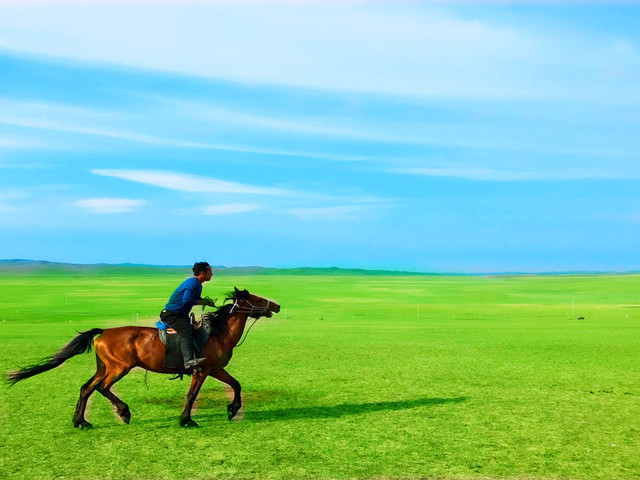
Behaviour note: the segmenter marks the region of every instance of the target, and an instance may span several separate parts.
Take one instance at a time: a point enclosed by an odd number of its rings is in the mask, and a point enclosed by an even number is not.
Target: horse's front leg
[[[198,371],[193,373],[189,390],[187,394],[185,404],[180,419],[180,425],[184,427],[198,427],[197,423],[191,419],[191,412],[193,405],[204,382],[208,374]]]
[[[227,372],[221,368],[210,373],[210,375],[219,380],[229,385],[233,389],[234,393],[234,397],[231,403],[227,406],[228,416],[229,420],[233,419],[241,407],[241,387],[239,382]]]

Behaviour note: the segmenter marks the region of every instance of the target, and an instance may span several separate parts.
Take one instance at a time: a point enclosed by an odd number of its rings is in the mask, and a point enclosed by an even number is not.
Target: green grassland
[[[76,356],[59,368],[8,387],[0,385],[0,479],[427,479],[640,479],[640,275],[509,276],[251,275],[236,276],[220,272],[203,292],[219,299],[235,285],[280,302],[282,313],[256,323],[245,344],[237,348],[228,369],[242,384],[244,406],[236,421],[226,420],[227,393],[221,384],[211,378],[204,385],[194,417],[200,429],[180,429],[178,418],[189,383],[135,370],[116,385],[118,395],[131,406],[131,425],[118,421],[105,398],[94,396],[89,414],[94,430],[74,430],[71,422],[80,386],[94,373],[94,354]],[[174,287],[188,275],[188,271],[126,268],[0,273],[0,369],[4,372],[54,353],[80,330],[130,324],[151,325]]]

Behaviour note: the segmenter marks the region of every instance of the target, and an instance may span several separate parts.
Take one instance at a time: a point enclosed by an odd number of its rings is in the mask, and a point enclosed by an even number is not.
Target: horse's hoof
[[[240,408],[240,406],[232,405],[234,404],[230,404],[227,406],[228,414],[228,420],[231,421],[236,415]]]
[[[86,421],[81,421],[83,422],[74,423],[74,427],[76,428],[85,429],[92,429],[93,427],[94,426],[90,423]]]
[[[128,407],[126,407],[119,415],[122,420],[123,421],[127,424],[130,424],[131,414]]]
[[[180,421],[180,425],[185,428],[195,428],[200,426],[196,423],[196,422],[191,419],[185,420],[181,419]]]

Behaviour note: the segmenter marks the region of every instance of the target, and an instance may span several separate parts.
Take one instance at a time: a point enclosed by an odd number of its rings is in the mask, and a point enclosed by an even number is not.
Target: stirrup
[[[188,369],[197,367],[201,365],[205,362],[206,362],[206,358],[194,358],[184,362],[184,365],[185,369]]]

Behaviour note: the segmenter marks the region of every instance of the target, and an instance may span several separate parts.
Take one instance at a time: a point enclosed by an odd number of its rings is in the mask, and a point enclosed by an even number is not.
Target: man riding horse
[[[32,365],[7,373],[7,379],[11,384],[58,367],[71,358],[94,349],[96,356],[96,372],[81,388],[73,422],[75,428],[88,428],[92,426],[85,418],[87,402],[95,390],[112,402],[118,416],[127,424],[131,419],[130,407],[111,391],[112,386],[136,367],[159,373],[176,374],[183,367],[169,367],[164,364],[166,350],[159,337],[157,328],[138,326],[123,326],[105,329],[97,328],[81,332],[56,353]],[[246,290],[235,289],[227,295],[224,305],[203,319],[203,328],[209,335],[202,352],[206,359],[200,368],[193,370],[191,383],[180,419],[180,426],[194,427],[198,424],[191,419],[191,412],[201,387],[209,375],[230,386],[234,393],[233,399],[227,407],[228,416],[230,420],[237,414],[242,404],[240,383],[225,370],[244,332],[248,318],[270,317],[280,311],[280,305],[270,300],[252,294]],[[206,263],[203,267],[196,264],[194,270],[195,281],[200,285],[211,278],[211,271]],[[193,305],[204,300],[196,296]],[[202,283],[197,278],[202,274]]]
[[[184,281],[172,294],[160,315],[161,320],[177,332],[183,357],[185,370],[197,367],[204,363],[206,358],[196,358],[195,349],[194,330],[189,318],[189,313],[194,305],[215,306],[215,302],[207,297],[201,298],[202,284],[212,279],[213,274],[210,265],[206,262],[196,262],[192,268],[194,276]]]

